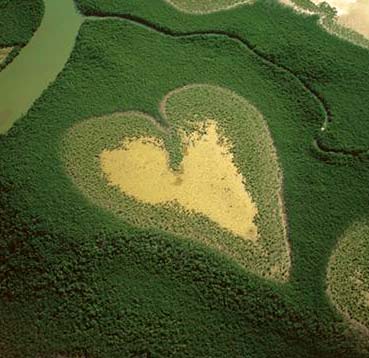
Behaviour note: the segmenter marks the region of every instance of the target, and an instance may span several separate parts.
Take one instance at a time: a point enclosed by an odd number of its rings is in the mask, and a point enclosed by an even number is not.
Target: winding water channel
[[[77,10],[73,0],[44,0],[45,12],[41,25],[30,41],[12,63],[5,68],[0,74],[0,134],[6,133],[12,126],[16,120],[26,113],[34,102],[63,69],[74,46],[79,29],[85,18]],[[129,14],[124,14],[112,16],[108,14],[99,14],[94,16],[89,16],[88,19],[98,20],[117,19],[130,21],[171,37],[182,38],[197,36],[212,35],[222,36],[239,43],[247,50],[252,51],[262,61],[290,74],[301,84],[305,91],[313,97],[321,108],[324,116],[321,130],[325,130],[332,121],[332,115],[325,101],[313,88],[309,83],[299,77],[293,70],[272,61],[263,53],[256,49],[248,40],[237,35],[215,30],[191,32],[179,32],[165,28],[148,20]],[[339,153],[351,157],[360,154],[369,154],[369,149],[349,150],[322,147],[315,138],[312,145],[322,153],[333,154]]]
[[[14,123],[18,119],[27,112],[34,102],[62,70],[69,57],[74,45],[77,34],[84,18],[78,13],[73,0],[44,0],[45,8],[45,12],[40,26],[30,41],[21,51],[11,64],[6,67],[0,74],[0,133],[6,133]]]

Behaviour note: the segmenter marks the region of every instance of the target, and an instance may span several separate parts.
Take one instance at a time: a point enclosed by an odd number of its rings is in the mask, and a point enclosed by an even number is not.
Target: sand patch
[[[369,0],[327,0],[326,2],[328,3],[337,10],[337,22],[342,25],[351,29],[369,38]],[[312,2],[318,5],[324,1],[322,0],[312,0]]]
[[[198,14],[203,14],[215,12],[220,11],[228,10],[235,7],[250,3],[255,0],[165,0],[170,4],[179,10],[184,12]]]
[[[311,11],[306,9],[304,9],[298,6],[291,0],[279,0],[280,3],[287,6],[291,7],[296,11],[300,13],[302,13],[310,15],[315,14]]]
[[[279,0],[279,2],[285,5],[294,7],[296,5],[290,0]]]
[[[350,28],[354,30],[368,38],[369,38],[369,1],[365,0],[366,1],[362,0],[357,2],[351,7],[349,12],[339,17],[338,22],[345,26]]]
[[[101,155],[101,166],[111,185],[116,185],[126,194],[132,196],[136,199],[151,204],[159,204],[171,202],[177,202],[184,208],[204,215],[222,227],[241,237],[253,240],[257,239],[257,228],[253,221],[257,211],[256,207],[251,198],[245,189],[244,180],[234,164],[233,157],[224,139],[221,143],[216,121],[206,121],[201,131],[182,136],[185,149],[183,160],[179,171],[170,170],[168,155],[164,148],[163,142],[153,138],[141,138],[134,140],[125,140],[121,148],[109,151],[105,150]]]
[[[5,48],[0,48],[0,65],[4,62],[6,58],[10,53],[13,49],[12,47],[9,47]]]

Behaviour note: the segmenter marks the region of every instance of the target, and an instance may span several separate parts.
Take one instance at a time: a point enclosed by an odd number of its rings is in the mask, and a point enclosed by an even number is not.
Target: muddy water
[[[68,59],[74,45],[77,34],[83,19],[78,13],[73,0],[44,0],[45,4],[45,12],[44,17],[40,26],[30,41],[21,51],[11,64],[4,69],[0,74],[0,133],[5,133],[14,123],[18,119],[29,110],[33,103],[56,77],[60,73]]]

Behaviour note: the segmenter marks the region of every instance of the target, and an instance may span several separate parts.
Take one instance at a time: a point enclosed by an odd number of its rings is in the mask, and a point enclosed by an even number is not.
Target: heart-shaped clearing
[[[162,142],[158,142],[155,138],[140,138],[133,141],[128,139],[121,148],[110,151],[105,150],[101,156],[102,167],[112,185],[117,185],[125,193],[139,200],[152,204],[158,204],[176,201],[186,209],[201,213],[222,227],[246,239],[257,239],[257,230],[253,220],[257,212],[256,208],[245,188],[242,176],[237,170],[233,162],[233,157],[225,143],[221,144],[218,135],[216,121],[207,121],[204,127],[205,131],[201,134],[195,132],[188,136],[183,135],[183,142],[187,143],[180,171],[174,171],[169,168],[168,156]]]
[[[78,123],[68,131],[63,144],[67,172],[82,191],[98,205],[108,209],[128,223],[143,228],[156,228],[204,243],[208,246],[224,253],[249,270],[262,276],[280,280],[287,280],[290,263],[285,220],[281,195],[282,178],[271,136],[261,114],[247,101],[229,90],[209,85],[192,85],[170,92],[160,105],[161,114],[168,124],[165,129],[149,116],[138,112],[118,113],[98,118],[92,118]]]

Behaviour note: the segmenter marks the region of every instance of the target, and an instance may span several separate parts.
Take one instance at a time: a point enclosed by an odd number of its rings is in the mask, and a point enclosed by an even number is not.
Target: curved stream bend
[[[27,46],[21,52],[11,65],[0,73],[0,134],[6,132],[18,118],[25,114],[42,92],[55,79],[66,63],[73,48],[78,31],[84,19],[77,11],[73,0],[58,1],[54,0],[45,0],[45,14],[42,23]],[[313,87],[298,76],[293,70],[270,59],[246,39],[238,35],[219,30],[207,31],[181,32],[172,30],[140,17],[128,14],[92,13],[87,18],[98,20],[109,19],[118,19],[127,20],[144,26],[171,37],[182,38],[194,36],[222,36],[238,43],[257,56],[265,63],[290,74],[297,80],[307,93],[311,95],[320,107],[324,115],[323,130],[332,122],[332,115],[328,105],[323,97]],[[369,149],[357,150],[338,150],[324,146],[318,139],[314,139],[312,148],[325,155],[339,154],[353,158],[363,154],[369,154]]]
[[[238,35],[229,33],[225,31],[215,30],[203,31],[183,32],[172,30],[143,18],[129,14],[118,14],[92,13],[94,14],[89,14],[87,18],[97,20],[111,19],[126,20],[146,27],[152,30],[171,37],[180,38],[186,38],[196,36],[222,36],[238,43],[246,49],[256,55],[260,60],[269,65],[277,68],[292,75],[300,84],[307,93],[311,95],[321,109],[324,116],[323,122],[321,128],[322,131],[326,130],[329,124],[333,121],[333,117],[330,108],[322,95],[309,84],[298,76],[294,71],[283,65],[275,62],[269,58],[266,54],[256,49],[256,45],[254,45],[246,39]],[[331,155],[340,154],[350,158],[354,158],[364,154],[369,154],[369,149],[355,150],[349,150],[329,148],[322,144],[320,140],[315,138],[312,144],[313,149],[325,155]]]
[[[0,134],[6,133],[11,128],[15,121],[27,112],[34,102],[62,70],[67,61],[74,46],[75,40],[81,25],[83,21],[83,17],[78,13],[73,0],[44,0],[45,8],[44,16],[42,22],[32,38],[10,65],[7,66],[0,74]]]

